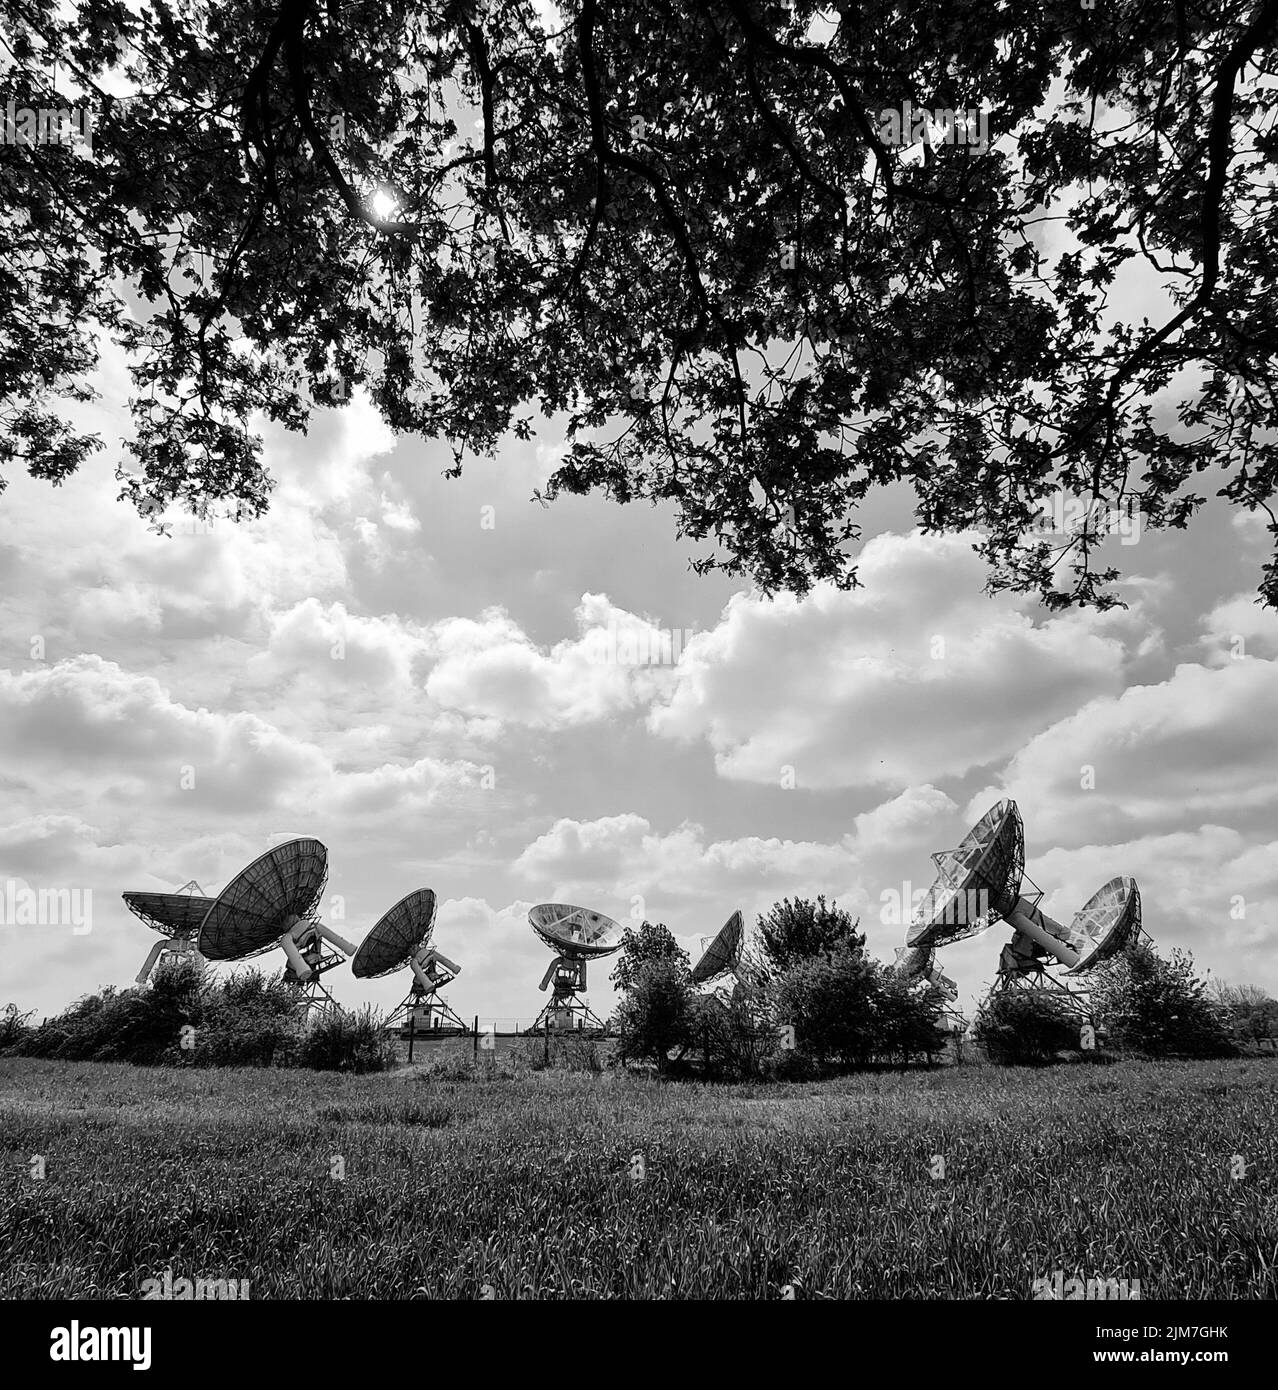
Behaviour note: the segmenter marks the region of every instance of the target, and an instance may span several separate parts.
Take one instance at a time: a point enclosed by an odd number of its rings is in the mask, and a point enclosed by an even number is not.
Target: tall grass
[[[510,1052],[485,1063],[366,1076],[278,1071],[183,1071],[12,1059],[0,1061],[0,1296],[136,1296],[142,1280],[170,1267],[176,1275],[249,1279],[253,1298],[482,1297],[622,1297],[771,1298],[796,1281],[813,1298],[1029,1298],[1035,1276],[1139,1278],[1143,1298],[1278,1297],[1278,1066],[1256,1061],[1134,1064],[1028,1072],[988,1068],[868,1075],[794,1086],[671,1086],[617,1072],[530,1071],[529,1060]],[[28,1175],[33,1154],[45,1156],[45,1180]]]

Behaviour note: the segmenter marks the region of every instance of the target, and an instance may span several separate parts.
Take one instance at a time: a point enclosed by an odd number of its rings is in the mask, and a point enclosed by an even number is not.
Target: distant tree
[[[655,1060],[659,1074],[665,1071],[669,1053],[676,1048],[686,1048],[695,1041],[696,999],[686,966],[670,958],[644,960],[639,966],[615,1016],[622,1051],[626,1056]]]
[[[1241,1005],[1231,1018],[1235,1035],[1244,1041],[1255,1042],[1265,1038],[1278,1038],[1278,1001],[1270,998],[1258,1003]]]
[[[1208,996],[1223,1012],[1235,1037],[1241,1040],[1254,1042],[1266,1037],[1278,1037],[1278,1002],[1261,987],[1252,983],[1233,984],[1214,977],[1208,988]]]
[[[1112,1043],[1153,1056],[1224,1056],[1234,1050],[1220,1010],[1209,998],[1206,983],[1195,974],[1192,955],[1177,947],[1166,961],[1149,945],[1141,942],[1101,968],[1092,988],[1091,1005],[1098,1019],[1108,1028]]]
[[[1003,1065],[1020,1065],[1046,1062],[1061,1051],[1074,1051],[1080,1048],[1083,1021],[1076,1011],[1046,992],[1012,989],[988,997],[978,1011],[974,1026],[974,1035],[991,1061]]]
[[[782,900],[759,918],[759,936],[764,966],[779,976],[798,963],[822,957],[829,960],[836,951],[845,949],[858,956],[864,954],[865,936],[857,931],[859,921],[832,902],[828,905],[823,894],[815,902],[802,898]]]
[[[628,992],[634,985],[640,968],[646,961],[669,960],[682,966],[685,971],[689,971],[691,963],[687,952],[680,947],[668,927],[661,923],[654,923],[644,920],[637,930],[627,924],[623,932],[622,943],[609,979],[619,991]]]
[[[1238,983],[1228,982],[1218,977],[1213,977],[1207,985],[1207,995],[1212,1001],[1230,1009],[1240,1006],[1262,1004],[1273,1001],[1268,992],[1261,986],[1248,982]]]

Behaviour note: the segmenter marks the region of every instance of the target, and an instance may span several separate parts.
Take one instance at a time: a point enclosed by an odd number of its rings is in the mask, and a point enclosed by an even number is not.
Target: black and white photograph
[[[846,1304],[828,1333],[893,1339],[921,1372],[1012,1344],[1070,1374],[1104,1363],[1249,1365],[1278,1288],[1278,0],[685,0],[0,0],[0,1338],[32,1375],[184,1377],[195,1344],[210,1374],[299,1374],[302,1304],[333,1304],[335,1341],[375,1348],[383,1375],[444,1373],[402,1315],[406,1302],[507,1304],[434,1325],[543,1343],[557,1324],[510,1304],[662,1303],[651,1337],[692,1349],[709,1325],[687,1305]],[[830,1313],[772,1308],[752,1334],[789,1340]]]

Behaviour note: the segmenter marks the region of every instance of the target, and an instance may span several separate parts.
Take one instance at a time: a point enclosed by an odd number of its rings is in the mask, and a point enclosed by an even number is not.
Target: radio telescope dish
[[[726,973],[734,973],[740,963],[744,936],[744,919],[739,909],[732,914],[724,925],[709,943],[692,969],[691,979],[694,984],[706,984]]]
[[[359,978],[379,978],[402,968],[432,937],[437,907],[436,895],[429,889],[417,889],[402,898],[380,918],[362,942],[352,962],[352,972]]]
[[[1120,952],[1142,930],[1142,913],[1139,889],[1134,879],[1128,876],[1116,876],[1095,893],[1075,916],[1071,924],[1071,935],[1082,943],[1079,961],[1068,973],[1073,975],[1084,974]]]
[[[1121,949],[1140,929],[1140,896],[1136,882],[1129,877],[1119,876],[1106,883],[1074,917],[1067,928],[1021,898],[1008,920],[1016,929],[999,968],[1004,975],[1041,973],[1045,964],[1060,964],[1071,976],[1085,973]]]
[[[530,909],[528,916],[534,930],[544,943],[566,956],[588,959],[604,957],[620,948],[623,928],[613,919],[591,910],[566,904],[542,904]]]
[[[336,1010],[336,1002],[320,982],[319,976],[356,953],[356,948],[325,925],[315,911],[327,880],[327,850],[319,840],[301,837],[282,843],[253,861],[224,887],[200,926],[197,949],[210,960],[242,960],[279,946],[284,950],[291,969],[290,983],[297,985],[303,1012]],[[325,952],[325,942],[344,954]]]
[[[976,935],[1013,910],[1019,896],[1024,867],[1023,829],[1015,801],[998,802],[974,826],[956,849],[932,855],[939,873],[914,916],[906,938],[908,946],[936,947]]]
[[[941,991],[943,998],[948,1002],[952,1002],[958,998],[958,985],[945,975],[935,963],[935,949],[928,947],[907,947],[896,947],[894,971],[908,981],[924,980]]]
[[[200,950],[211,960],[240,960],[260,954],[274,947],[301,920],[311,916],[327,882],[327,851],[323,844],[316,839],[304,838],[285,842],[259,857],[227,883],[200,927]]]
[[[1048,916],[1038,905],[1043,895],[1037,888],[1032,898],[1023,897],[1018,890],[1010,908],[999,912],[1013,929],[1013,937],[1001,950],[997,977],[990,994],[1018,988],[1052,994],[1078,1012],[1087,1012],[1083,991],[1064,985],[1049,973],[1051,967],[1060,966],[1070,975],[1084,974],[1122,948],[1140,929],[1140,894],[1134,879],[1121,875],[1107,882],[1065,926]]]
[[[591,1009],[585,997],[588,961],[604,957],[618,950],[622,943],[623,929],[616,921],[600,913],[567,904],[540,904],[529,910],[528,917],[534,933],[557,954],[538,987],[543,991],[553,983],[552,996],[528,1032],[536,1034],[554,1032],[586,1032],[606,1034],[606,1027]]]
[[[202,921],[215,900],[200,893],[190,893],[187,889],[199,889],[199,885],[192,880],[181,890],[171,893],[149,892],[124,892],[123,900],[131,912],[163,938],[153,946],[135,980],[138,985],[146,983],[162,963],[168,963],[183,959],[199,960],[194,941]]]
[[[409,992],[386,1019],[387,1030],[409,1029],[414,1034],[419,1023],[426,1032],[467,1033],[465,1023],[437,993],[461,973],[461,968],[430,945],[436,919],[437,899],[432,889],[417,889],[402,898],[378,920],[361,944],[352,962],[352,971],[358,978],[384,978],[407,965],[414,979]]]
[[[170,939],[182,938],[191,939],[198,931],[201,923],[215,899],[183,893],[139,892],[125,892],[122,896],[130,911],[152,929]]]

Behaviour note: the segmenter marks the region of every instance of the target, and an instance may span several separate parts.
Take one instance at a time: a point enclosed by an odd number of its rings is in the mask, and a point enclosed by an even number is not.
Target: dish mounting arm
[[[1066,929],[1022,897],[1018,899],[1014,909],[1007,919],[1010,924],[1064,965],[1071,967],[1077,964],[1080,958],[1079,954],[1068,942]]]
[[[303,982],[309,980],[314,973],[312,968],[302,956],[297,942],[312,930],[313,924],[305,919],[296,918],[288,931],[279,938],[278,943],[284,951],[295,976]]]
[[[161,939],[154,944],[145,961],[135,978],[135,982],[140,985],[145,984],[157,960],[168,944],[167,939]]]
[[[332,930],[321,920],[316,918],[312,924],[317,934],[324,940],[328,942],[348,957],[353,957],[356,953],[356,947],[347,940]]]
[[[425,992],[430,993],[447,984],[461,972],[460,968],[434,949],[427,949],[410,958],[409,967],[415,979]],[[446,971],[450,972],[447,978],[433,977],[425,972],[438,963],[443,966]]]
[[[429,963],[441,966],[454,978],[461,973],[461,967],[452,961],[437,950],[432,948],[428,957]]]

